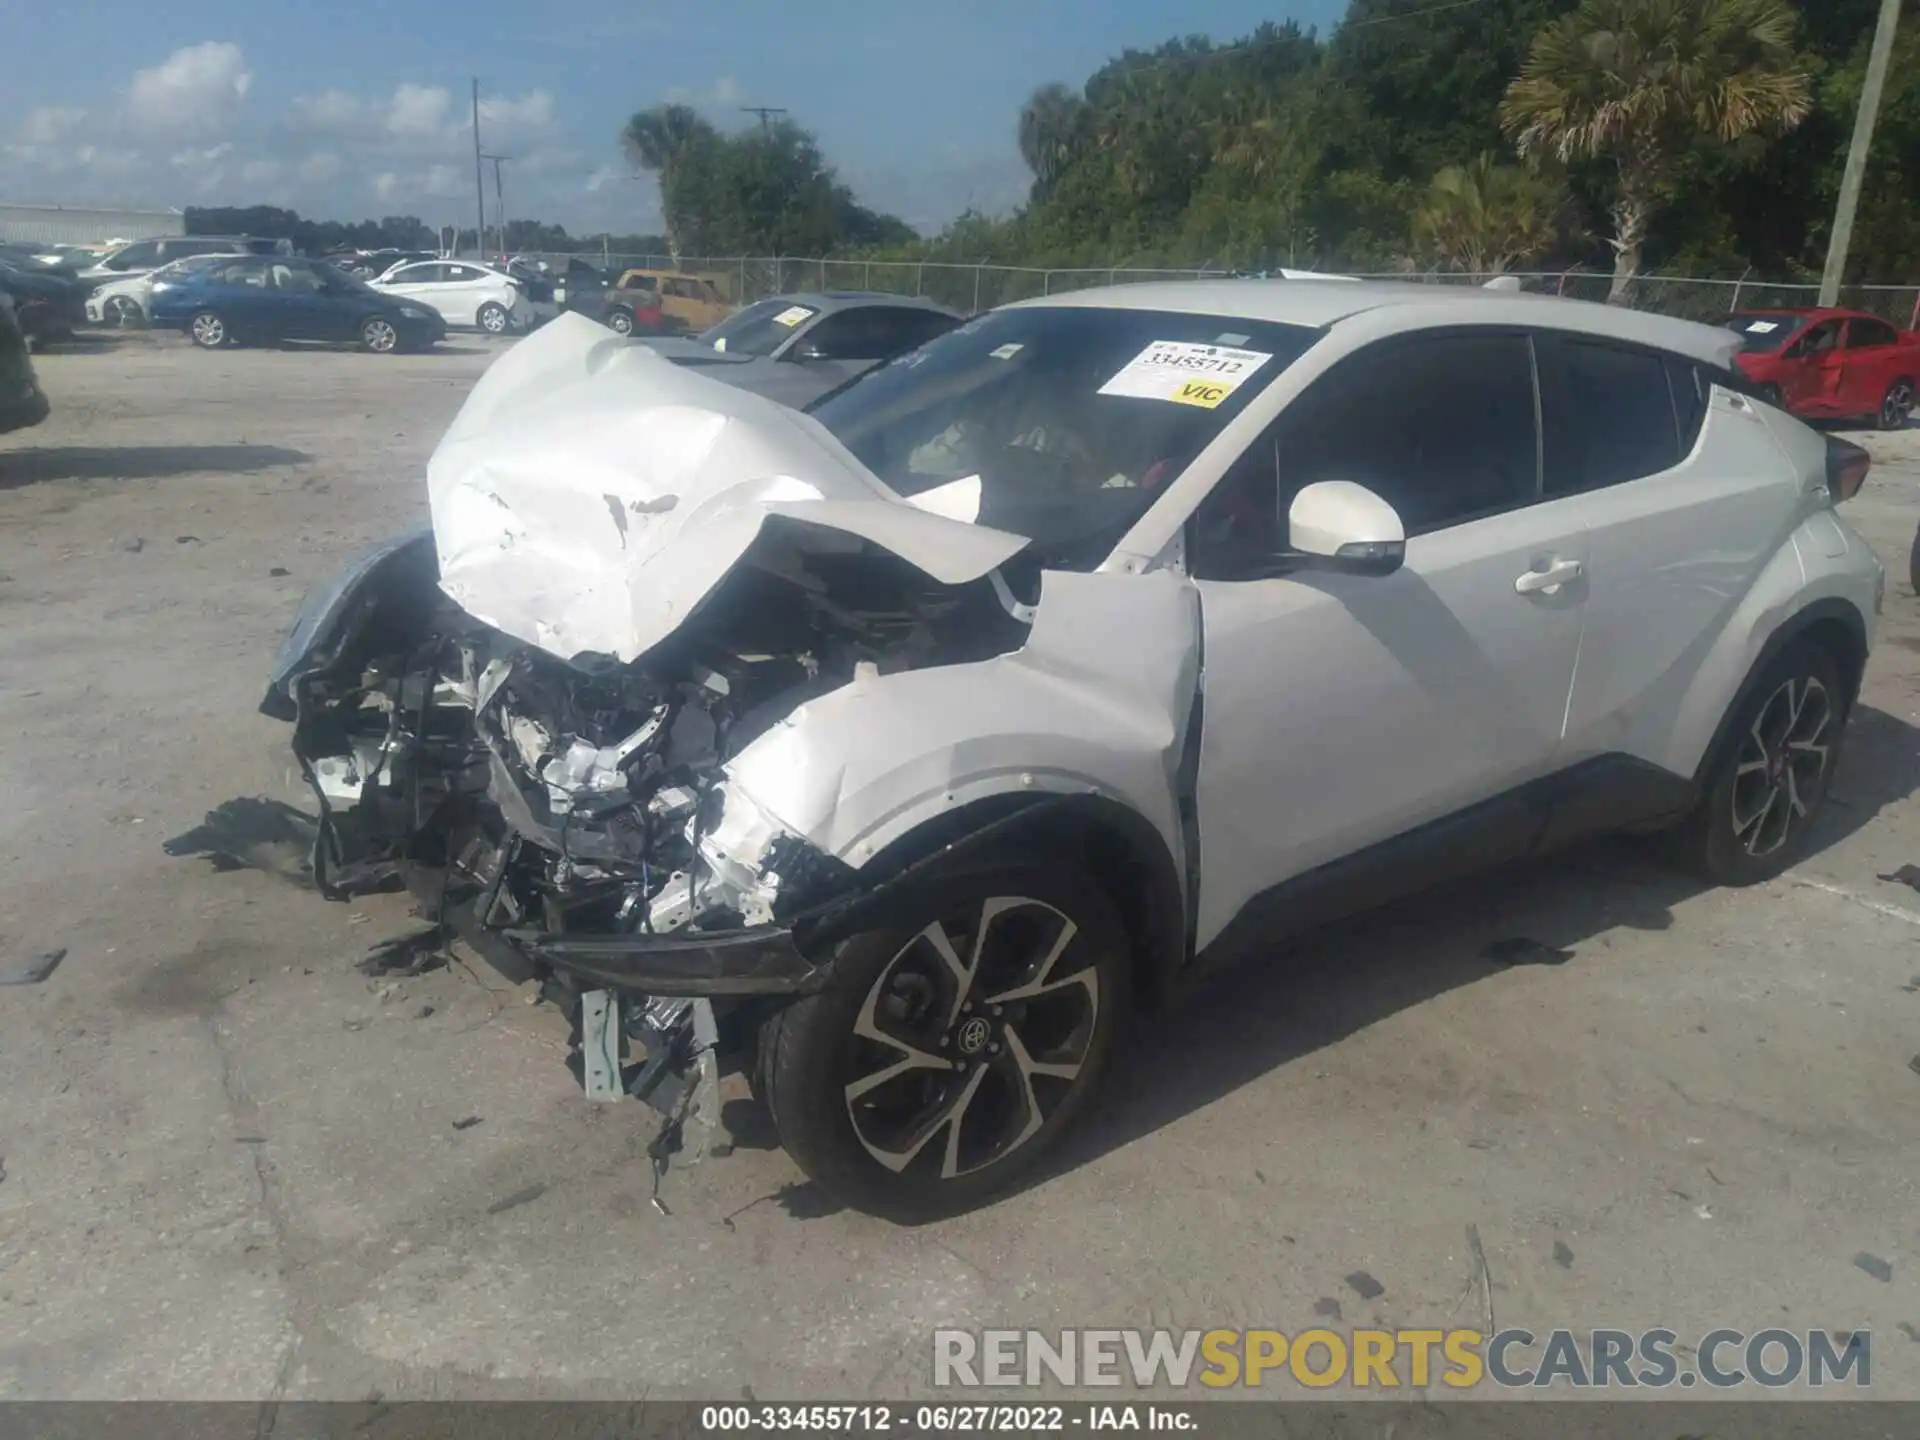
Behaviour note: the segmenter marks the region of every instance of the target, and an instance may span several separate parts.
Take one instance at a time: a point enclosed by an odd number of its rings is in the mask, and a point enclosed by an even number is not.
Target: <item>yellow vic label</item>
[[[1207,381],[1194,380],[1184,383],[1171,397],[1175,402],[1203,408],[1216,408],[1231,392],[1230,387]]]

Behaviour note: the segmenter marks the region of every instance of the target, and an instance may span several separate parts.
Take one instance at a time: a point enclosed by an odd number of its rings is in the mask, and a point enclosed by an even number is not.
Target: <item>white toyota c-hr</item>
[[[798,1165],[842,1200],[907,1220],[953,1211],[1000,1191],[1061,1137],[1115,1055],[1127,1007],[1168,1003],[1208,970],[1348,911],[1601,831],[1656,831],[1711,879],[1736,885],[1772,877],[1796,858],[1821,807],[1881,608],[1883,569],[1835,508],[1864,478],[1865,455],[1742,393],[1729,333],[1667,318],[1525,295],[1353,283],[1243,281],[1128,286],[995,310],[795,413],[565,316],[506,355],[482,378],[427,469],[433,529],[377,548],[308,600],[276,665],[264,709],[285,719],[324,812],[315,878],[334,897],[402,874],[447,926],[512,978],[536,981],[575,1018],[575,1063],[589,1096],[643,1099],[663,1114],[654,1157],[711,1143],[720,1063],[739,1058]]]

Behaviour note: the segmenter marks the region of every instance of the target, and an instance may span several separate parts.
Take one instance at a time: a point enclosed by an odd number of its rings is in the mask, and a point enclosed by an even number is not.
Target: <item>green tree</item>
[[[1082,95],[1056,82],[1037,89],[1021,109],[1016,140],[1023,160],[1034,176],[1033,191],[1035,199],[1045,198],[1061,175],[1086,148],[1091,139],[1091,112]]]
[[[620,133],[622,148],[633,163],[657,177],[660,189],[663,221],[670,253],[677,264],[685,242],[699,244],[701,238],[688,234],[689,222],[698,223],[701,158],[712,152],[720,138],[715,128],[691,107],[683,104],[665,104],[634,113]]]
[[[1615,261],[1610,300],[1623,302],[1641,265],[1650,223],[1660,207],[1671,199],[1687,158],[1705,145],[1789,129],[1805,117],[1811,104],[1810,81],[1794,50],[1796,14],[1781,0],[1584,0],[1574,12],[1548,25],[1538,35],[1500,110],[1501,121],[1524,156],[1549,155],[1563,163],[1604,159],[1614,166],[1610,214]]]
[[[1415,239],[1438,262],[1476,274],[1497,274],[1549,250],[1558,239],[1567,202],[1564,190],[1554,179],[1523,167],[1499,164],[1492,152],[1482,152],[1466,165],[1446,167],[1434,177],[1414,218]]]

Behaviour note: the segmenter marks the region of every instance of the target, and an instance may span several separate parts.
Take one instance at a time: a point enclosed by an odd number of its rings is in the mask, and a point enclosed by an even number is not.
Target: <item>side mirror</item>
[[[1392,506],[1368,489],[1351,481],[1331,480],[1309,484],[1296,495],[1289,509],[1289,556],[1299,567],[1375,576],[1391,574],[1403,564],[1405,551],[1404,525]]]

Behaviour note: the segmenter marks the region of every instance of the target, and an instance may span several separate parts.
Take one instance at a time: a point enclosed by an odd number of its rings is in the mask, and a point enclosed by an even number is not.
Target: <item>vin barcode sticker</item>
[[[1224,346],[1170,341],[1153,341],[1099,389],[1100,394],[1160,400],[1211,409],[1221,403],[1272,357],[1269,353]]]

